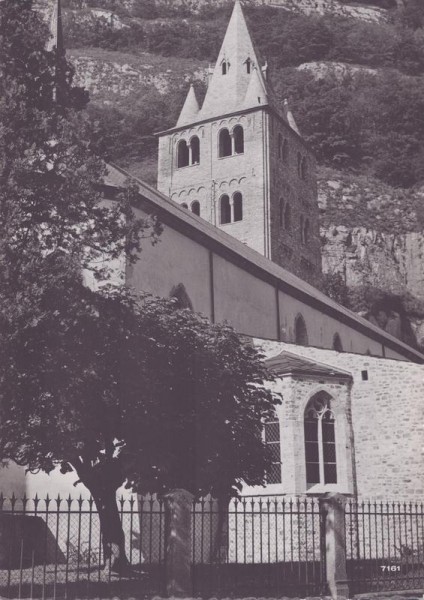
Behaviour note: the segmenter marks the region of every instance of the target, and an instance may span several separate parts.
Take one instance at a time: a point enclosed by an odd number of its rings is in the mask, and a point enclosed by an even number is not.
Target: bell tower
[[[315,163],[314,157],[301,137],[286,101],[281,112],[277,107],[267,83],[267,67],[260,65],[246,22],[240,1],[236,0],[219,55],[211,76],[203,105],[199,105],[193,86],[189,89],[176,126],[159,134],[158,190],[170,198],[285,268],[313,284],[320,283],[321,267]]]

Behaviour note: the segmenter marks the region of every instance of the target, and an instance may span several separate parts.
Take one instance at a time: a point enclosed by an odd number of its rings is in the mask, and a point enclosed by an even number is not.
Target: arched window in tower
[[[309,233],[310,228],[309,221],[308,219],[305,219],[303,231],[303,243],[306,245],[308,245],[309,241]]]
[[[291,208],[289,202],[287,202],[285,206],[284,213],[284,228],[287,232],[291,230]]]
[[[189,165],[189,149],[186,141],[184,140],[180,140],[177,147],[177,167],[180,168],[184,167]]]
[[[333,349],[338,352],[343,352],[343,348],[342,344],[341,339],[338,333],[335,333],[333,339]]]
[[[247,74],[250,74],[251,72],[252,62],[250,58],[246,58],[248,59],[245,62],[246,66],[246,70]]]
[[[199,201],[193,201],[191,205],[191,211],[198,216],[200,216],[200,205]]]
[[[233,132],[234,142],[234,148],[235,154],[240,154],[244,152],[244,131],[242,126],[237,124],[234,128]]]
[[[232,142],[230,134],[227,128],[223,128],[219,133],[219,157],[224,157],[231,156],[232,152]]]
[[[240,221],[243,219],[243,200],[242,195],[240,192],[236,192],[233,196],[233,200],[234,220],[235,222]]]
[[[265,422],[265,442],[270,452],[272,462],[271,467],[266,474],[266,479],[268,484],[277,484],[282,482],[281,463],[281,448],[280,429],[280,425],[277,413],[274,411],[274,415]]]
[[[284,163],[288,163],[289,159],[289,147],[287,139],[285,139],[283,140],[282,149],[282,159]]]
[[[299,314],[296,318],[295,323],[295,343],[302,346],[308,346],[308,337],[306,325],[303,317]]]
[[[187,203],[183,202],[181,205],[183,208],[188,209],[188,207]]]
[[[224,59],[221,64],[221,67],[222,75],[226,75],[227,74],[229,70],[230,64],[226,59]]]
[[[193,136],[190,141],[191,153],[191,163],[192,165],[199,164],[200,162],[200,142],[198,136]]]
[[[335,416],[331,409],[331,398],[326,392],[321,392],[312,398],[306,407],[304,419],[305,451],[306,473],[306,481],[307,489],[316,484],[332,484],[337,483],[336,445],[335,432]]]
[[[226,224],[231,222],[231,208],[229,196],[225,193],[220,199],[220,224]]]

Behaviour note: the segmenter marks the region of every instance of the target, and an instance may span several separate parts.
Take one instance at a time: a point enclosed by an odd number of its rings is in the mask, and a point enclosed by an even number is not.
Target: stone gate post
[[[190,492],[180,489],[171,492],[165,495],[166,526],[165,537],[166,588],[168,597],[187,597],[192,596],[191,557],[192,513],[193,500],[194,496]]]
[[[345,543],[346,539],[345,524],[345,505],[347,501],[346,497],[337,493],[327,493],[320,498],[320,511],[323,518],[326,559],[326,575],[329,588],[333,600],[344,600],[349,598],[349,591],[346,567],[346,556]]]

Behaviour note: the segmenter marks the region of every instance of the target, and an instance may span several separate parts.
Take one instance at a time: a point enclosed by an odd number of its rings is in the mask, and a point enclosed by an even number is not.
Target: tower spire
[[[199,111],[199,105],[193,85],[191,84],[184,104],[179,117],[177,124],[177,126],[181,126],[189,124],[195,121],[198,115]]]

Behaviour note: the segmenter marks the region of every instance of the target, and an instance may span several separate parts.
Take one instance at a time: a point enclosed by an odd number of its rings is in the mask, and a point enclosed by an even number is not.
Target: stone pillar
[[[185,490],[178,489],[171,492],[165,495],[166,527],[165,535],[166,555],[165,559],[166,569],[166,588],[168,597],[187,597],[192,596],[191,557],[192,509],[194,495]]]
[[[320,498],[320,508],[323,519],[326,559],[326,575],[329,588],[333,600],[343,600],[349,598],[349,590],[346,569],[346,561],[345,542],[346,538],[345,527],[345,505],[347,500],[343,495],[336,493],[329,493]]]

